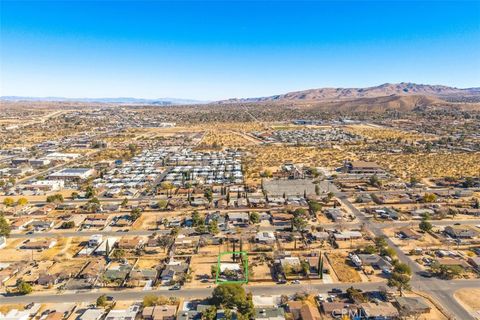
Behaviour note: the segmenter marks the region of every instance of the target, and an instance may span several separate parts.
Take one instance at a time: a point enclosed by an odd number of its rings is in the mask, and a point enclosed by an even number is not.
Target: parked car
[[[342,289],[338,288],[333,288],[328,292],[331,293],[342,293],[343,291]]]

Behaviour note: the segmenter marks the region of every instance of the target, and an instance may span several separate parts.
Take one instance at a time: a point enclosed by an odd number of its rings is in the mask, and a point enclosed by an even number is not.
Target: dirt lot
[[[249,147],[249,154],[245,160],[246,173],[247,183],[260,183],[260,178],[259,174],[266,169],[273,171],[281,165],[288,162],[299,164],[304,164],[308,166],[326,166],[324,167],[340,166],[344,160],[355,156],[342,150],[336,149],[321,149],[313,147],[295,146],[287,146],[267,145],[265,146],[255,146]]]
[[[133,230],[150,230],[155,229],[157,228],[157,224],[158,214],[148,212],[150,213],[145,213],[138,219],[134,222],[131,228]]]
[[[451,177],[472,176],[478,175],[480,170],[479,153],[438,153],[422,154],[380,154],[370,155],[367,160],[375,161],[401,178],[406,179],[413,176],[418,178],[435,177],[442,177],[447,176]]]
[[[406,253],[408,253],[412,250],[418,248],[426,249],[438,247],[442,245],[441,241],[437,239],[431,235],[427,233],[423,233],[422,238],[418,240],[410,239],[401,239],[395,236],[396,232],[400,229],[396,228],[392,228],[388,229],[384,229],[385,234],[396,244]],[[412,228],[413,230],[418,231],[418,228]]]
[[[140,258],[137,263],[135,268],[137,269],[141,269],[145,268],[149,269],[157,267],[159,264],[159,263],[158,259]]]
[[[479,300],[480,292],[480,288],[464,288],[466,289],[461,289],[457,291],[454,295],[458,302],[461,304],[478,319],[480,319],[480,298]]]
[[[252,272],[249,276],[249,281],[272,281],[272,275],[270,269],[266,262],[258,265],[252,266]]]
[[[190,262],[192,273],[192,281],[186,286],[191,287],[195,287],[204,286],[208,284],[200,282],[203,279],[208,279],[210,283],[212,281],[211,274],[211,266],[217,264],[217,256],[196,255],[192,257],[191,264]]]
[[[362,280],[360,276],[356,270],[352,267],[348,265],[346,261],[347,255],[346,253],[336,252],[330,252],[325,254],[327,255],[330,262],[332,268],[337,277],[340,282],[361,282]]]

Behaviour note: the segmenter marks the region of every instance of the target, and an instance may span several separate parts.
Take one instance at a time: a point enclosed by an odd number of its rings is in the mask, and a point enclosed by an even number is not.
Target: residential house
[[[348,173],[357,174],[380,174],[384,173],[384,171],[379,165],[374,162],[360,161],[354,161],[350,162],[346,162],[344,166],[344,167]]]
[[[57,275],[53,275],[48,273],[41,273],[37,279],[37,284],[44,286],[47,286],[56,285],[60,279],[59,278]]]
[[[173,305],[156,305],[158,306],[146,307],[144,308],[142,312],[142,319],[149,320],[176,320],[177,306]]]
[[[54,225],[54,221],[44,220],[34,220],[28,224],[28,228],[29,227],[36,231],[43,231],[50,230]]]
[[[359,306],[363,316],[368,319],[380,319],[385,320],[392,319],[396,319],[400,316],[398,310],[394,307],[392,303],[386,302],[380,302],[375,302],[377,303],[371,302],[361,303]]]
[[[454,238],[459,239],[470,239],[475,237],[478,236],[478,232],[477,232],[468,226],[459,226],[455,225],[453,226],[449,226],[445,227],[444,232],[448,235]]]
[[[255,312],[254,319],[257,320],[284,320],[285,318],[285,313],[283,308],[273,307],[266,307],[262,308],[254,308]]]
[[[402,296],[404,297],[396,297],[394,305],[399,309],[400,316],[404,317],[417,316],[421,314],[425,314],[431,312],[431,307],[423,297],[408,297]]]
[[[87,217],[83,222],[83,228],[87,229],[92,228],[99,229],[104,228],[107,224],[109,216],[106,214],[95,214]]]
[[[270,231],[260,231],[259,233],[258,231],[255,237],[255,241],[258,243],[265,244],[270,244],[268,245],[274,244],[276,240],[274,232]]]
[[[370,266],[377,269],[384,270],[390,270],[392,269],[392,265],[386,260],[382,257],[376,254],[356,254],[356,255],[361,262],[361,265],[356,267],[365,266]],[[353,258],[352,261],[354,260]]]
[[[341,231],[339,232],[333,233],[333,237],[335,240],[336,241],[345,241],[355,239],[361,239],[363,236],[361,232],[359,231]]]
[[[115,282],[122,282],[125,280],[132,269],[132,266],[128,264],[121,264],[123,265],[112,266],[107,269],[104,273],[103,277],[108,281]]]
[[[185,275],[188,270],[188,264],[180,261],[170,261],[162,272],[160,277],[162,285],[168,285],[174,282],[179,280]]]
[[[43,250],[51,248],[57,243],[57,241],[53,239],[48,239],[50,240],[46,240],[30,241],[30,240],[23,244],[21,248],[23,249],[34,250]]]
[[[280,227],[289,228],[293,225],[292,224],[293,215],[285,213],[273,213],[271,214],[272,218],[272,222],[273,226]]]
[[[103,316],[105,314],[105,310],[103,309],[98,309],[90,308],[84,311],[83,314],[78,317],[78,320],[100,320]]]
[[[325,210],[325,214],[331,219],[335,222],[343,221],[345,218],[344,213],[338,208],[330,208]]]
[[[400,235],[401,238],[406,239],[418,240],[422,238],[422,235],[408,227],[403,227],[398,230],[397,234]]]
[[[331,302],[323,301],[325,302],[321,302],[320,307],[321,305],[321,310],[324,314],[328,316],[332,316],[337,318],[341,318],[344,314],[348,314],[351,312],[352,314],[356,314],[358,309],[358,305],[345,302]]]
[[[100,275],[104,272],[106,265],[105,261],[102,259],[94,259],[96,260],[91,260],[83,269],[78,276],[78,278],[83,279],[92,284],[93,284]]]
[[[127,309],[122,310],[120,309],[114,309],[110,310],[108,314],[106,315],[105,320],[135,320],[136,316],[139,312],[140,310],[140,306],[136,304],[133,305],[132,305]]]
[[[228,221],[234,226],[244,226],[248,225],[249,221],[249,214],[246,212],[232,212],[228,214]]]
[[[300,316],[302,320],[321,320],[322,318],[319,312],[317,307],[312,305],[309,303],[305,303],[302,307],[300,311]]]

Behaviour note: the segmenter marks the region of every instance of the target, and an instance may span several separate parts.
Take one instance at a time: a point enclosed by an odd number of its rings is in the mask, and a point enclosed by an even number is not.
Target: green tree
[[[21,281],[18,282],[16,286],[17,292],[22,295],[26,295],[29,294],[34,291],[33,290],[32,286],[26,282],[21,280]]]
[[[63,195],[59,194],[54,194],[56,195],[51,195],[46,198],[46,201],[49,203],[62,203],[64,200]]]
[[[125,257],[125,253],[126,254],[124,250],[122,249],[117,249],[113,252],[112,257],[115,259],[119,260]]]
[[[381,236],[379,237],[375,237],[374,241],[376,246],[378,250],[380,250],[384,248],[388,245],[385,237]]]
[[[219,229],[217,220],[211,220],[208,226],[208,232],[213,235],[215,235],[219,233]]]
[[[297,208],[299,209],[294,210],[293,215],[296,217],[305,217],[307,212],[306,211],[306,210],[302,208]]]
[[[321,211],[322,209],[322,204],[319,203],[315,201],[309,201],[309,207],[312,212],[313,213],[315,214]]]
[[[241,285],[237,284],[221,284],[214,289],[212,294],[211,301],[216,307],[221,307],[225,309],[237,309],[239,314],[241,314],[244,319],[247,319],[253,316],[254,310],[252,301],[251,294],[247,295],[244,289]]]
[[[303,231],[307,226],[307,221],[301,217],[299,216],[297,216],[292,219],[292,227],[299,231]]]
[[[369,254],[373,254],[378,251],[377,250],[375,246],[371,245],[369,245],[365,246],[361,251],[364,253]]]
[[[165,209],[167,206],[168,202],[165,200],[159,200],[157,204],[158,208],[161,209]]]
[[[96,306],[98,307],[102,307],[106,306],[107,302],[107,297],[104,293],[103,295],[99,296],[96,301]]]
[[[128,199],[126,198],[124,198],[121,203],[122,208],[123,207],[126,207],[128,203]]]
[[[423,201],[426,203],[435,202],[437,198],[437,196],[435,194],[431,193],[426,193],[423,197]]]
[[[214,306],[209,306],[202,314],[202,320],[215,320],[217,316],[217,308]]]
[[[445,279],[451,279],[455,278],[459,276],[463,273],[464,270],[462,266],[456,265],[440,265],[439,268],[439,272],[441,277]]]
[[[195,232],[199,234],[206,234],[208,230],[206,226],[204,225],[206,224],[202,224],[200,225],[195,228]]]
[[[11,228],[4,216],[3,214],[0,214],[0,236],[2,236],[6,237],[10,234],[11,230]]]
[[[258,213],[256,212],[251,212],[249,216],[250,222],[254,224],[256,224],[260,222],[260,217]]]
[[[160,185],[162,189],[167,191],[167,195],[168,197],[169,193],[174,187],[172,183],[167,181],[165,181],[160,184]]]
[[[142,210],[139,208],[135,208],[131,210],[130,215],[130,219],[131,221],[135,221],[139,218],[140,218],[142,214]]]
[[[170,247],[173,243],[174,242],[174,238],[170,235],[166,235],[158,238],[157,241],[158,245],[164,248],[164,250],[165,250]]]
[[[5,199],[4,197],[3,204],[8,207],[12,207],[15,203],[14,199],[10,197],[6,197]]]
[[[213,200],[213,193],[211,189],[210,188],[206,190],[205,189],[204,196],[210,204]]]
[[[75,222],[73,221],[65,221],[67,222],[63,222],[61,226],[62,229],[71,229],[75,227]]]
[[[394,258],[396,256],[396,252],[393,248],[389,247],[386,247],[381,250],[381,254],[387,256],[391,258]]]
[[[424,220],[420,222],[419,226],[420,230],[425,231],[423,232],[428,232],[432,230],[433,227],[431,223],[426,220]]]
[[[463,185],[466,188],[470,188],[474,186],[475,184],[475,182],[473,178],[471,177],[467,177],[464,182]]]
[[[387,283],[388,286],[397,288],[397,289],[402,297],[403,293],[403,290],[408,290],[411,288],[410,283],[410,276],[406,274],[399,273],[394,271],[389,279]]]
[[[71,193],[71,198],[74,200],[78,198],[79,196],[78,192],[75,192],[75,191]]]
[[[272,170],[267,169],[265,170],[259,174],[261,175],[259,176],[266,178],[271,178],[273,175],[271,171]]]
[[[24,206],[28,204],[28,199],[24,197],[22,197],[17,200],[17,205],[20,206]]]
[[[192,218],[192,226],[195,227],[196,227],[205,223],[205,220],[202,218],[197,210],[193,210],[191,218]]]
[[[85,196],[87,198],[91,198],[95,196],[96,194],[96,193],[95,189],[91,186],[87,186]]]
[[[105,256],[107,259],[110,253],[110,248],[109,241],[107,238],[106,242],[105,251]]]
[[[211,265],[210,273],[212,278],[212,279],[216,277],[217,269],[217,265],[213,264],[215,265]]]
[[[416,177],[412,176],[411,178],[410,176],[410,184],[411,186],[415,186],[421,181]]]
[[[377,175],[372,175],[369,180],[370,185],[371,185],[378,188],[381,187],[381,182]]]
[[[211,299],[212,303],[218,307],[223,306],[227,307],[231,309],[236,307],[240,305],[246,301],[246,294],[244,289],[241,285],[237,284],[219,284],[213,291]]]
[[[394,265],[394,272],[396,272],[402,274],[411,275],[412,273],[411,269],[407,264],[399,262],[396,262]]]

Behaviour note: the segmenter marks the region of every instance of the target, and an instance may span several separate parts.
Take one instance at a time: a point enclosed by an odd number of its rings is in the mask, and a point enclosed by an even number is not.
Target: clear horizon
[[[387,83],[408,82],[464,88],[480,86],[480,2],[415,1],[393,2],[372,1],[296,2],[184,2],[150,1],[142,2],[118,1],[71,1],[43,2],[1,1],[0,59],[0,96],[87,98],[126,97],[149,99],[168,97],[179,99],[214,100],[267,96],[320,87],[369,87]]]

